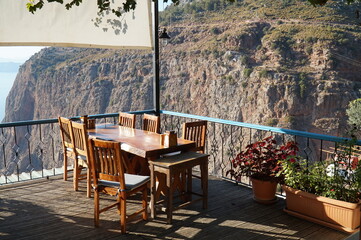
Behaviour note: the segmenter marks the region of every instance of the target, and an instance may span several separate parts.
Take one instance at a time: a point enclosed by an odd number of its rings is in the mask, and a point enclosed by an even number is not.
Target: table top
[[[121,149],[125,151],[136,155],[145,158],[153,157],[157,157],[162,154],[179,151],[186,151],[191,149],[195,147],[195,142],[187,140],[180,138],[177,139],[177,145],[170,147],[166,147],[160,143],[161,141],[161,134],[156,133],[143,130],[130,128],[122,126],[111,124],[100,124],[102,125],[97,125],[95,129],[88,129],[89,137],[99,138],[99,139],[116,141],[121,143]]]

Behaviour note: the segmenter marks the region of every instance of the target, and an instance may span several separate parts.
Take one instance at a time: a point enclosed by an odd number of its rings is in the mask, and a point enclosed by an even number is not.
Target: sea
[[[6,98],[13,85],[15,79],[17,74],[17,72],[0,72],[0,121],[1,123],[5,115],[5,110]]]

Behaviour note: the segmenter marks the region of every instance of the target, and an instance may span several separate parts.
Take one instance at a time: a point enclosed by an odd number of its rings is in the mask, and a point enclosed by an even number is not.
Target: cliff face
[[[360,97],[361,80],[359,75],[361,63],[361,32],[359,26],[340,13],[341,7],[334,5],[324,10],[324,14],[315,14],[314,8],[299,8],[300,3],[290,1],[279,6],[273,6],[278,3],[266,0],[259,7],[256,2],[245,0],[230,8],[226,7],[221,11],[201,11],[201,1],[197,1],[197,8],[187,3],[163,13],[177,12],[176,21],[167,28],[172,38],[170,44],[161,47],[161,109],[251,123],[339,136],[343,136],[347,126],[346,108],[349,101]],[[153,108],[152,83],[153,79],[152,64],[152,53],[147,51],[121,51],[100,49],[46,48],[23,64],[7,99],[5,122],[73,116],[149,109]],[[0,169],[6,168],[7,173],[32,169],[50,168],[54,163],[61,163],[60,144],[55,144],[54,156],[42,160],[44,146],[50,147],[49,142],[40,140],[44,136],[57,136],[58,129],[34,129],[18,129],[16,143],[14,138],[7,139],[10,144],[6,145],[7,167],[0,161]],[[175,15],[169,15],[174,21]]]
[[[360,50],[352,51],[352,63],[349,59],[349,45],[341,46],[327,39],[306,40],[309,27],[290,24],[281,24],[260,22],[244,23],[219,23],[215,31],[211,25],[191,25],[186,28],[181,25],[168,29],[172,34],[172,42],[161,49],[161,108],[163,109],[233,120],[336,135],[341,135],[346,125],[345,109],[350,100],[360,97],[359,63],[361,58]],[[152,109],[152,53],[143,51],[121,51],[94,49],[48,48],[35,55],[22,66],[7,101],[5,122],[35,119],[54,118],[58,116],[68,116],[148,109]],[[348,34],[348,40],[357,46],[360,42],[355,33],[346,30],[344,34]],[[312,31],[320,31],[322,25]]]
[[[22,66],[12,89],[7,99],[7,109],[5,122],[14,121],[36,119],[53,118],[59,116],[71,116],[109,112],[122,110],[149,109],[151,105],[151,75],[150,70],[140,72],[135,65],[142,63],[131,61],[132,55],[119,54],[115,51],[92,49],[48,48],[35,55]],[[151,57],[149,53],[140,53],[137,57],[146,59],[147,64],[151,64]],[[138,85],[138,89],[132,88]]]
[[[317,21],[300,11],[298,19],[277,19],[278,13],[271,12],[280,9],[287,13],[285,6],[271,7],[275,2],[265,4],[257,8],[246,1],[238,7],[249,9],[244,12],[235,7],[230,14],[225,10],[220,13],[208,12],[207,19],[204,14],[199,18],[189,15],[189,19],[169,25],[168,30],[172,38],[170,44],[161,47],[161,109],[245,122],[339,136],[344,135],[347,124],[346,108],[350,100],[361,97],[360,92],[361,80],[359,75],[361,63],[361,32],[358,26],[343,21],[341,15],[334,15],[338,22],[322,21],[324,16],[319,16]],[[59,116],[73,116],[149,109],[153,108],[152,83],[152,53],[145,51],[122,51],[99,49],[47,48],[36,54],[21,67],[13,87],[7,99],[5,122],[25,120],[55,118]],[[46,167],[38,165],[34,159],[31,164],[36,168]],[[329,9],[336,12],[340,9],[333,6]],[[296,3],[288,7],[298,7]],[[24,169],[28,166],[24,163]]]

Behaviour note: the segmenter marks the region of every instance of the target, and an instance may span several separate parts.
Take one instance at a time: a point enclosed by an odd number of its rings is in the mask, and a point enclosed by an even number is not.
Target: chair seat
[[[80,159],[86,161],[87,161],[87,160],[86,156],[82,155],[78,155],[78,159]]]
[[[193,152],[184,152],[186,153],[176,154],[171,156],[163,157],[153,161],[150,162],[156,166],[158,166],[168,168],[177,165],[185,164],[201,158],[207,157],[210,155]]]
[[[125,180],[126,191],[129,191],[134,189],[151,180],[149,176],[134,175],[132,174],[126,174],[125,172],[124,176]],[[119,182],[102,180],[99,180],[98,183],[101,186],[111,187],[115,188],[119,188]]]

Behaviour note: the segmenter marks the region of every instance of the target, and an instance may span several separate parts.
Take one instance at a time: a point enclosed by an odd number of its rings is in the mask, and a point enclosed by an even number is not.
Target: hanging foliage
[[[110,11],[113,13],[118,17],[120,17],[123,11],[125,12],[129,12],[130,10],[134,10],[136,7],[137,1],[135,0],[125,0],[122,8],[116,7],[118,8],[113,8],[114,2],[110,0],[97,0],[96,4],[98,5],[99,14],[105,11]],[[60,4],[64,4],[64,0],[29,0],[27,4],[27,7],[30,12],[34,14],[38,9],[42,9],[43,5],[44,7],[45,2],[51,3],[56,2]],[[78,6],[84,1],[82,0],[72,0],[70,2],[66,3],[65,4],[65,8],[68,10],[74,6]],[[170,1],[177,5],[177,3],[178,5],[180,0],[169,0]],[[167,2],[168,2],[168,0],[164,0],[162,1]],[[234,0],[229,0],[232,1]]]

